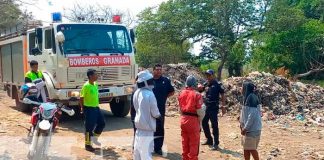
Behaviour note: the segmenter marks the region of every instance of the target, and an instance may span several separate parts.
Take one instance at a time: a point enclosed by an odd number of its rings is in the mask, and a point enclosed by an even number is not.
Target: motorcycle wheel
[[[45,154],[44,151],[45,153],[45,148],[44,144],[45,146],[46,137],[48,136],[47,133],[41,132],[40,131],[39,135],[36,148],[35,157],[34,155],[33,160],[44,160],[48,159]]]

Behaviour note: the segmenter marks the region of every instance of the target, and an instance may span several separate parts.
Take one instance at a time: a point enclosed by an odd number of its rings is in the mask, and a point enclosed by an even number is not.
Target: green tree
[[[324,33],[323,12],[318,12],[320,9],[319,4],[324,3],[319,0],[299,0],[293,1],[279,0],[275,0],[267,16],[265,32],[255,37],[253,51],[253,63],[258,69],[265,70],[272,72],[281,67],[285,67],[290,70],[290,74],[299,77],[313,73],[319,73],[324,71]],[[310,73],[308,74],[302,74],[304,73]]]
[[[0,28],[3,29],[8,27],[16,23],[20,17],[21,13],[20,9],[19,8],[18,4],[15,3],[14,0],[1,0],[0,3]]]
[[[170,25],[176,24],[176,20],[171,17],[173,16],[169,13],[177,8],[169,1],[161,4],[157,11],[153,8],[146,9],[140,13],[139,18],[139,24],[136,29],[137,39],[136,47],[137,51],[137,56],[136,54],[137,62],[142,66],[147,67],[152,65],[155,63],[172,63],[183,62],[189,60],[190,56],[188,52],[190,45],[189,41],[181,38],[179,32],[181,28],[176,26],[170,27]]]
[[[138,36],[139,42],[146,45],[138,45],[142,47],[149,45],[151,46],[145,48],[150,49],[158,48],[163,51],[160,45],[169,46],[165,44],[171,43],[175,44],[174,46],[180,47],[183,51],[187,51],[182,47],[184,43],[188,43],[188,39],[193,39],[193,43],[198,41],[207,40],[205,54],[201,54],[201,56],[207,55],[216,59],[220,60],[220,64],[218,68],[218,78],[221,79],[221,72],[236,43],[241,39],[245,40],[252,35],[253,31],[258,28],[262,28],[263,17],[261,16],[267,9],[268,0],[257,0],[253,1],[249,0],[243,0],[239,1],[235,0],[209,0],[205,1],[187,0],[171,0],[161,4],[159,8],[155,9],[148,9],[140,14],[140,22]],[[240,65],[243,63],[234,63],[230,65]],[[139,53],[140,55],[143,49],[138,48]],[[158,44],[153,45],[147,43],[152,43],[157,42]],[[153,49],[149,52],[153,55]]]
[[[238,41],[238,42],[234,44],[230,53],[228,57],[228,61],[226,64],[227,69],[228,67],[228,72],[230,77],[233,76],[241,76],[243,73],[243,67],[242,69],[244,62],[245,64],[246,56],[246,49],[245,45],[243,41]]]

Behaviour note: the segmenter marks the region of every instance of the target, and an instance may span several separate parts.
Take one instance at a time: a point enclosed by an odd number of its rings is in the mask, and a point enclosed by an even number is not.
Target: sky
[[[122,11],[130,11],[130,13],[134,16],[135,16],[143,10],[148,7],[153,7],[157,6],[163,2],[168,1],[166,0],[33,0],[35,4],[31,5],[25,5],[20,8],[23,10],[27,10],[28,12],[32,12],[35,19],[43,21],[43,23],[51,23],[51,13],[56,12],[60,12],[63,14],[65,9],[66,10],[74,6],[74,4],[78,3],[82,5],[93,4],[97,4],[109,6],[113,9],[119,10]],[[193,47],[190,51],[197,55],[200,52],[201,48],[201,43],[195,43]],[[25,2],[29,2],[31,1],[27,1]],[[63,21],[64,23],[64,18]]]
[[[148,7],[158,6],[161,3],[168,0],[33,0],[35,1],[33,5],[25,5],[21,8],[24,10],[26,9],[30,12],[32,12],[36,19],[41,20],[45,22],[51,22],[51,13],[54,12],[59,12],[64,13],[64,9],[68,9],[73,7],[73,5],[77,3],[86,5],[89,4],[97,4],[109,6],[113,9],[124,11],[130,11],[132,15],[136,15],[142,11],[144,9]]]

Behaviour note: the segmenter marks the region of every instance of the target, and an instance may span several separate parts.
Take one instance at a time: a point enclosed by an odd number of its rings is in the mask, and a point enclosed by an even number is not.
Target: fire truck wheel
[[[31,111],[31,107],[27,104],[21,103],[19,100],[18,93],[19,95],[19,93],[16,87],[13,87],[12,92],[12,94],[15,100],[16,104],[16,106],[20,111],[25,112],[29,112]]]
[[[116,99],[114,99],[110,102],[110,106],[111,110],[114,115],[114,116],[119,117],[123,117],[127,116],[130,110],[130,101],[126,99],[128,98],[126,97],[122,97],[118,100],[120,101],[116,101]]]

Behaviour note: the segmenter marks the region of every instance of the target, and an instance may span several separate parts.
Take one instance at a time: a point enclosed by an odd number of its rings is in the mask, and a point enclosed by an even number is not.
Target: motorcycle
[[[41,103],[37,101],[31,100],[33,98],[28,98],[28,96],[24,98],[23,99],[23,103],[31,105],[34,105],[31,120],[31,124],[32,124],[29,135],[31,138],[31,146],[30,144],[28,155],[27,154],[28,159],[39,160],[49,159],[48,158],[48,151],[52,136],[56,126],[58,125],[59,119],[62,113],[62,111],[66,113],[70,116],[73,116],[75,113],[73,109],[69,108],[64,105],[60,103],[50,103],[52,102]]]

